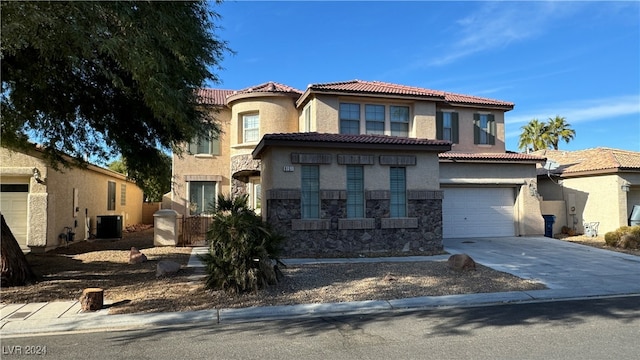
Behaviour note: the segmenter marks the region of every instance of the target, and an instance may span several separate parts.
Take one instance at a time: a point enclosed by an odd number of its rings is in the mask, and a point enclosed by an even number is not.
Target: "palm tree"
[[[548,127],[537,119],[532,119],[529,123],[521,128],[523,130],[520,136],[519,143],[518,145],[519,149],[525,149],[526,153],[528,153],[532,150],[535,151],[548,148]]]
[[[571,125],[567,123],[565,118],[558,115],[555,116],[557,117],[548,119],[547,130],[547,135],[549,144],[554,150],[558,150],[558,143],[560,139],[564,140],[567,143],[575,137],[575,130],[571,129]]]

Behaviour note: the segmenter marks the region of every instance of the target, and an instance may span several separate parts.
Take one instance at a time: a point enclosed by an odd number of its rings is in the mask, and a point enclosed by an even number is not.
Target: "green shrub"
[[[616,231],[610,231],[612,232],[607,232],[604,236],[605,243],[609,246],[615,247],[620,239],[620,234]]]
[[[619,228],[614,231],[606,233],[604,238],[607,245],[615,247],[628,248],[638,248],[640,241],[640,225],[631,227],[629,226],[623,226]]]
[[[206,274],[205,285],[206,289],[225,290],[234,293],[240,293],[257,290],[276,283],[280,275],[277,264],[284,265],[278,260],[279,247],[284,238],[274,232],[268,224],[263,222],[247,205],[248,197],[244,195],[232,199],[219,195],[211,227],[206,234],[209,247],[208,253],[200,257],[205,265]]]

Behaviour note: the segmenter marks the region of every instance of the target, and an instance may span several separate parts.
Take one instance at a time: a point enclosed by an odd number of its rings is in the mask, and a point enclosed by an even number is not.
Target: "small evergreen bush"
[[[233,293],[254,292],[268,285],[275,284],[281,275],[277,264],[285,266],[278,258],[280,244],[285,239],[273,231],[268,223],[264,223],[247,205],[248,196],[244,195],[232,199],[219,194],[212,223],[207,233],[207,239],[209,246],[209,252],[201,257],[205,265],[207,274],[205,284],[206,289],[221,290],[226,290]]]
[[[640,245],[640,225],[631,227],[629,226],[623,226],[619,228],[614,231],[606,233],[604,238],[606,244],[613,247],[630,248],[638,248]]]

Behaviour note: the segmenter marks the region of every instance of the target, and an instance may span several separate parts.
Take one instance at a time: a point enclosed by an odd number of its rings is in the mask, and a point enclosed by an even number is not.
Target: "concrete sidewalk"
[[[208,322],[213,324],[293,317],[309,317],[421,309],[447,306],[456,307],[523,302],[548,301],[629,295],[640,295],[640,257],[590,247],[541,237],[509,237],[502,238],[446,239],[443,244],[448,253],[467,253],[480,264],[527,279],[544,282],[550,289],[543,290],[442,296],[429,296],[394,300],[259,307],[236,309],[216,309],[188,312],[143,314],[108,315],[109,303],[105,303],[105,308],[97,312],[81,313],[78,301],[3,305],[0,309],[0,334],[4,337],[40,333],[109,330]],[[286,259],[284,263],[291,264],[425,261],[444,261],[450,255],[404,257],[332,259]],[[199,281],[204,275],[204,266],[196,255],[206,252],[206,248],[194,248],[187,267],[197,268],[192,280]]]

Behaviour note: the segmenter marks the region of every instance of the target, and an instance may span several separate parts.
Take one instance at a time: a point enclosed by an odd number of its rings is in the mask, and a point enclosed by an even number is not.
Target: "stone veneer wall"
[[[231,194],[232,198],[242,195],[247,194],[247,186],[248,178],[244,177],[237,179],[233,175],[241,171],[251,171],[259,173],[261,168],[261,164],[260,160],[254,160],[251,154],[245,154],[231,157],[231,172],[232,176],[231,187]]]
[[[301,220],[300,192],[298,190],[272,190],[267,193],[267,220],[275,229],[287,238],[283,246],[282,257],[350,257],[364,255],[382,256],[387,255],[426,255],[441,252],[443,248],[442,241],[442,191],[407,191],[407,218],[389,218],[389,191],[366,191],[365,219],[346,219],[346,191],[322,191],[321,200],[320,219]]]

